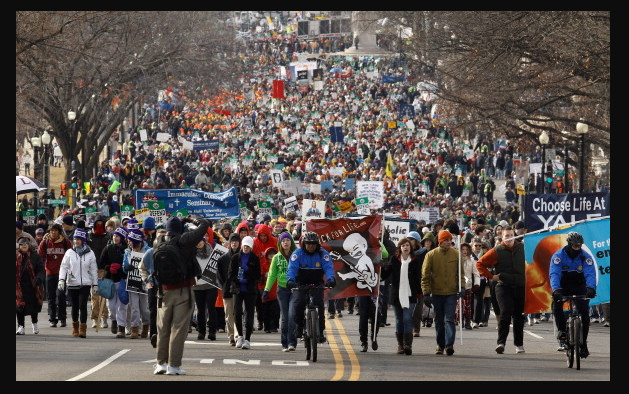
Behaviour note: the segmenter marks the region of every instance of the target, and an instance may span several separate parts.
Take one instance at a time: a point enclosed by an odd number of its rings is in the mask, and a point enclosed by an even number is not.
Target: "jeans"
[[[256,298],[257,296],[257,291],[251,292],[242,291],[233,295],[234,301],[235,325],[238,332],[242,337],[244,331],[244,339],[249,341],[253,330]],[[245,317],[245,329],[243,332],[243,312]],[[244,304],[244,313],[243,310],[243,302]]]
[[[451,295],[432,295],[432,302],[435,313],[435,320],[436,339],[438,346],[443,348],[447,346],[454,346],[456,330],[455,321],[455,311],[457,300],[457,294]]]
[[[404,308],[396,302],[393,306],[396,322],[396,333],[401,334],[408,333],[412,334],[413,330],[413,313],[416,307],[416,303],[409,303],[409,308]],[[361,314],[362,317],[362,311]]]
[[[48,305],[48,309],[49,321],[56,323],[60,320],[66,320],[66,295],[65,291],[59,291],[57,287],[59,278],[59,275],[46,275],[46,289]]]
[[[291,297],[292,295],[291,290],[284,287],[278,286],[277,289],[277,293],[280,309],[280,318],[281,340],[282,348],[286,348],[291,345],[295,347],[297,346],[297,341],[295,335],[295,325],[294,316],[290,312]]]
[[[216,334],[216,322],[217,320],[215,304],[218,293],[218,289],[214,287],[210,288],[211,289],[194,290],[195,296],[195,300],[197,311],[197,328],[199,336],[204,336],[206,333],[206,326],[207,328],[207,332],[212,336]]]

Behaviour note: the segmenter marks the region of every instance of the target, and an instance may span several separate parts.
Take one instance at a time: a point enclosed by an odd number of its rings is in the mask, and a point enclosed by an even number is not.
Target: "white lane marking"
[[[96,366],[81,374],[67,380],[68,381],[76,381],[81,379],[101,369],[109,364],[118,358],[126,353],[132,349],[124,349],[110,357]]]

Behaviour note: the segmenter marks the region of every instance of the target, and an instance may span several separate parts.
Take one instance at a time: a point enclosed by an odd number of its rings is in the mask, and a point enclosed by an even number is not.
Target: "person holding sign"
[[[148,337],[149,327],[149,317],[148,298],[145,285],[144,285],[138,268],[144,254],[150,247],[144,243],[144,235],[140,229],[130,229],[127,236],[128,248],[124,251],[122,271],[127,274],[127,288],[129,295],[129,302],[131,313],[131,339],[136,339],[140,337],[139,330],[140,320],[142,323],[142,330],[141,337],[144,338]]]
[[[192,288],[195,295],[195,302],[197,310],[197,329],[198,333],[197,340],[204,340],[207,331],[207,338],[212,341],[216,341],[217,317],[215,305],[218,294],[218,289],[206,281],[198,282]],[[207,262],[213,250],[212,246],[203,238],[196,246],[196,260]],[[205,263],[200,267],[203,269]]]

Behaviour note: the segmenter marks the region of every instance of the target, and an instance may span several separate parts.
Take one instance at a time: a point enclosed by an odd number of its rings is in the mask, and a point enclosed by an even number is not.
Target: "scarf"
[[[400,275],[399,294],[399,298],[402,308],[409,308],[409,298],[411,294],[409,281],[408,278],[408,270],[411,259],[410,255],[406,260],[403,256],[400,256],[401,266]]]
[[[32,264],[30,260],[30,253],[19,253],[16,258],[16,307],[20,307],[23,308],[26,304],[25,299],[24,301],[21,285],[21,279],[23,274],[27,274],[31,281],[32,286],[34,290],[38,305],[42,305],[43,299],[41,288],[37,284]]]

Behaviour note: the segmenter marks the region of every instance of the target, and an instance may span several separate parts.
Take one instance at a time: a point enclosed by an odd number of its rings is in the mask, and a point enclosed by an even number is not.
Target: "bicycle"
[[[583,343],[582,321],[581,316],[577,309],[575,301],[579,299],[583,300],[588,299],[585,295],[571,295],[562,297],[562,302],[569,301],[569,315],[566,324],[566,330],[567,330],[565,343],[568,368],[572,368],[576,358],[576,369],[580,371],[581,351],[581,347]]]
[[[301,290],[306,290],[305,295],[307,302],[304,315],[304,321],[302,333],[305,347],[306,349],[306,360],[310,360],[311,356],[313,362],[317,362],[317,347],[320,335],[319,324],[319,317],[314,296],[311,291],[315,289],[322,289],[329,288],[322,284],[318,285],[312,284],[303,284],[291,289],[292,293]]]

